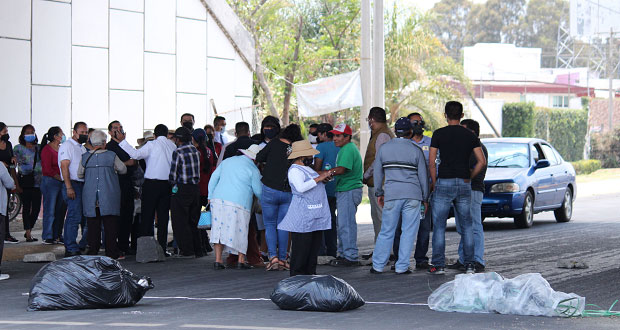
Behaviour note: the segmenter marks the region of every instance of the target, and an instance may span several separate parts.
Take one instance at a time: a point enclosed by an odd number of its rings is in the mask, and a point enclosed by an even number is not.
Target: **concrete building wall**
[[[67,133],[75,121],[85,121],[90,127],[105,128],[111,120],[120,120],[128,134],[128,142],[135,143],[144,130],[152,130],[156,124],[162,123],[173,129],[179,126],[180,114],[187,112],[194,113],[198,127],[212,122],[214,115],[209,100],[213,99],[218,111],[227,117],[229,126],[240,120],[251,121],[251,109],[237,110],[252,105],[252,71],[241,59],[224,33],[199,0],[0,0],[0,118],[8,125],[15,144],[22,125],[32,122],[40,138],[52,126],[61,126]]]

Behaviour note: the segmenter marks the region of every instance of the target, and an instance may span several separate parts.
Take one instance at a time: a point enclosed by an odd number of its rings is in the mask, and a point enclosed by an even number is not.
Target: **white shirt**
[[[160,136],[153,140],[148,142],[139,149],[134,148],[124,139],[119,145],[132,159],[139,160],[144,159],[146,163],[145,179],[160,180],[168,181],[169,177],[172,158],[172,154],[177,148],[175,144],[164,136]]]
[[[295,167],[296,166],[291,166],[288,172],[288,178],[290,185],[294,187],[298,192],[303,193],[313,188],[317,185],[316,181],[313,179],[308,180],[304,172],[300,169]],[[312,173],[312,172],[317,173],[309,167],[303,166],[308,170]]]
[[[60,174],[62,179],[64,180],[61,164],[62,160],[70,160],[69,168],[70,180],[83,182],[85,180],[78,178],[78,169],[81,162],[82,156],[87,151],[85,147],[81,144],[80,144],[72,138],[69,138],[66,142],[61,144],[58,151],[58,165],[61,169]]]
[[[220,131],[216,131],[214,135],[214,140],[215,142],[219,142],[223,146],[227,144],[228,144],[228,140],[224,134]],[[221,149],[224,150],[224,149],[225,148]]]

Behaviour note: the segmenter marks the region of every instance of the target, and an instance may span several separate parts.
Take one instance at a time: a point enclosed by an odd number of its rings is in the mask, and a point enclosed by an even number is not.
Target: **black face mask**
[[[413,131],[414,135],[422,135],[424,131],[423,126],[419,125],[414,125],[413,127]]]
[[[214,137],[214,135],[212,134],[208,134],[206,135],[207,137],[206,141],[209,142],[213,141]]]
[[[77,141],[80,144],[84,144],[88,139],[88,135],[86,134],[80,134]]]
[[[270,139],[270,140],[276,137],[277,133],[278,132],[274,129],[264,129],[263,132],[266,138]]]
[[[8,133],[5,135],[3,135],[0,139],[5,142],[8,142],[10,138],[9,134]]]
[[[193,130],[193,125],[195,125],[191,122],[187,121],[182,123],[182,126],[190,130],[190,131]]]
[[[303,164],[306,166],[311,166],[313,163],[313,158],[304,158],[303,160]]]

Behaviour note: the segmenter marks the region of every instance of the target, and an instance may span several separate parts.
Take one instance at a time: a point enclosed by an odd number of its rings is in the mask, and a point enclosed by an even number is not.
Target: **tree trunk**
[[[286,73],[285,78],[286,79],[285,83],[283,108],[282,117],[282,122],[284,126],[288,126],[289,122],[289,117],[290,105],[292,93],[293,85],[292,83],[294,79],[296,71],[297,63],[299,56],[299,52],[301,36],[303,25],[303,17],[300,16],[299,21],[299,25],[295,39],[295,47],[291,66],[290,71]]]
[[[259,87],[263,90],[266,99],[272,116],[278,118],[279,116],[278,112],[275,106],[273,99],[273,95],[264,75],[264,69],[262,65],[261,58],[262,50],[259,44],[258,38],[253,34],[255,42],[255,46],[256,52],[255,51],[256,65],[256,75]]]

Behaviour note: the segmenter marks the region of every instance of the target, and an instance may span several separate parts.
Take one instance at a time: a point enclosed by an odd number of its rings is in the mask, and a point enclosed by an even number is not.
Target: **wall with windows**
[[[212,122],[213,114],[209,100],[213,99],[219,113],[242,108],[247,110],[227,113],[228,126],[243,119],[251,118],[252,90],[252,72],[242,60],[218,25],[198,0],[0,0],[0,120],[10,126],[12,140],[15,144],[22,124],[33,123],[40,138],[50,126],[61,126],[67,133],[76,121],[85,121],[90,127],[105,128],[111,120],[120,120],[128,134],[128,142],[135,143],[144,130],[151,130],[160,122],[172,129],[178,127],[181,113],[193,113],[199,126]]]

